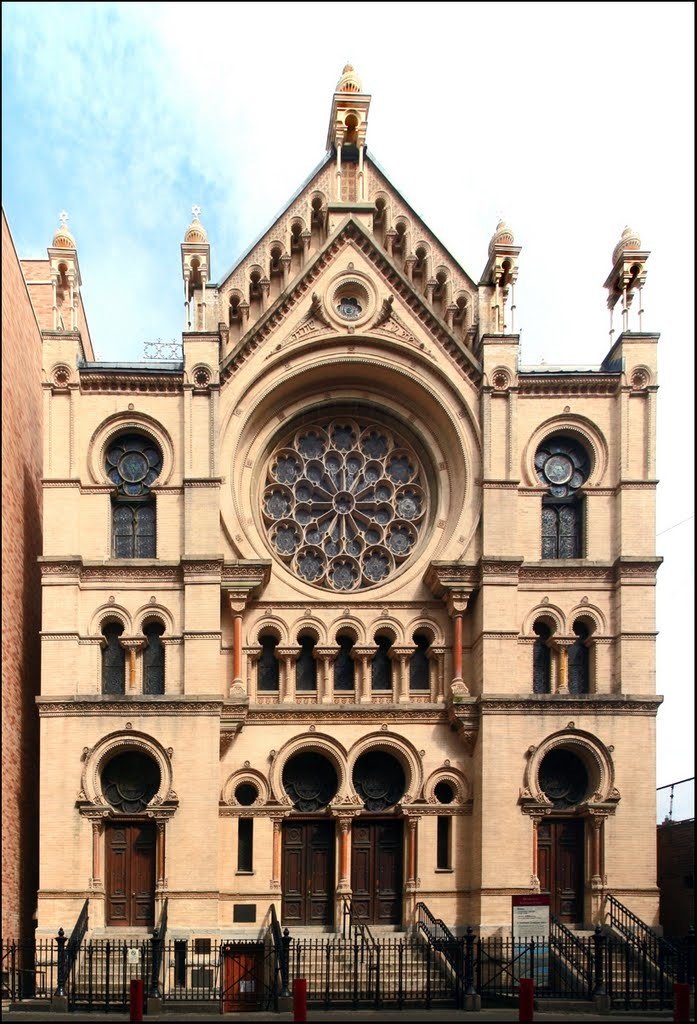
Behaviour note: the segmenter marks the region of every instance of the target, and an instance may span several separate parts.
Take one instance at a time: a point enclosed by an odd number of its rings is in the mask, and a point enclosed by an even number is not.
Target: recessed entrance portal
[[[399,925],[402,920],[403,842],[403,821],[368,821],[360,820],[353,823],[352,838],[352,905],[357,918],[370,924]]]
[[[282,921],[289,925],[332,925],[334,916],[334,821],[292,821],[283,823],[282,878]]]
[[[109,822],[106,828],[106,870],[105,874],[106,894],[106,925],[111,926],[154,926],[155,865],[156,836],[154,823],[150,822],[127,823]]]
[[[541,893],[550,895],[550,909],[563,923],[580,923],[583,919],[584,839],[584,820],[579,818],[557,820],[552,819],[539,822],[537,836],[538,858],[538,870]]]

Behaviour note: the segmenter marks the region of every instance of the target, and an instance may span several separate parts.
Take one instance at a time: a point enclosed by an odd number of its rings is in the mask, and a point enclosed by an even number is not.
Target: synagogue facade
[[[42,275],[44,435],[41,673],[39,934],[53,935],[89,901],[90,931],[117,935],[152,928],[167,897],[170,935],[257,935],[274,903],[283,926],[328,930],[340,926],[345,905],[374,926],[410,927],[419,901],[459,932],[470,923],[485,934],[510,930],[512,895],[545,892],[557,917],[573,926],[599,922],[610,891],[649,924],[657,923],[655,812],[655,583],[659,560],[654,551],[656,335],[643,330],[641,300],[648,254],[628,228],[614,250],[606,284],[617,331],[600,367],[521,366],[514,308],[521,250],[506,223],[498,224],[478,277],[463,269],[395,188],[365,147],[370,98],[348,65],[334,92],[325,157],[270,228],[225,275],[212,278],[209,238],[196,210],[180,246],[185,314],[181,360],[107,364],[94,359],[82,311],[77,242],[64,223],[55,234]]]

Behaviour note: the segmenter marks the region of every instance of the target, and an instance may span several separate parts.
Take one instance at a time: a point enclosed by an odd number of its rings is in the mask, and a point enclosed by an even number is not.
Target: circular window
[[[369,420],[347,417],[313,422],[284,437],[274,450],[267,465],[266,484],[262,497],[262,515],[271,547],[301,580],[331,590],[345,592],[373,586],[388,580],[416,549],[425,525],[428,506],[428,490],[424,472],[412,447],[398,434]]]
[[[452,803],[455,797],[455,792],[452,785],[448,782],[442,781],[437,783],[434,789],[434,794],[439,803],[448,804]]]
[[[587,796],[589,787],[588,773],[584,764],[576,755],[563,748],[555,748],[545,755],[539,768],[539,782],[541,790],[551,801],[554,807],[561,809],[571,807],[579,803]]]
[[[162,470],[162,458],[160,452],[148,438],[140,435],[124,435],[111,442],[106,451],[105,466],[108,479],[117,487],[118,493],[130,497],[144,497]]]
[[[117,755],[108,762],[102,773],[102,787],[105,798],[112,807],[123,813],[137,813],[143,811],[160,787],[160,771],[158,765],[147,755],[134,751],[128,751]]]
[[[341,320],[352,322],[364,320],[370,313],[374,305],[374,299],[371,295],[365,283],[352,277],[341,279],[339,283],[333,290],[329,299],[329,307],[334,316]]]
[[[368,811],[382,811],[394,805],[403,796],[406,786],[404,772],[399,762],[391,755],[382,751],[368,751],[360,756],[356,762],[353,772],[353,781],[356,790]]]
[[[258,790],[252,783],[240,783],[236,788],[234,793],[236,802],[243,806],[250,806],[258,799]]]
[[[311,812],[319,810],[327,805],[336,794],[338,787],[338,782],[336,772],[331,762],[320,754],[311,752],[296,755],[290,759],[283,769],[282,779],[284,790],[291,800],[296,810],[304,812]]]
[[[570,496],[584,484],[590,472],[590,462],[587,452],[580,443],[563,436],[547,438],[539,447],[535,456],[535,467],[539,481],[548,486],[550,494],[558,498]]]

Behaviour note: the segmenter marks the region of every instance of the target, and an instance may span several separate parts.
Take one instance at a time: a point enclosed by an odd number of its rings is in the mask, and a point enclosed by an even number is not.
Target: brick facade
[[[38,718],[33,698],[39,693],[41,599],[38,560],[42,546],[41,513],[42,427],[41,374],[42,368],[41,335],[3,209],[2,224],[2,424],[3,435],[2,490],[3,547],[2,608],[3,713],[2,720],[2,936],[19,938],[31,935],[38,883]]]
[[[481,276],[463,270],[372,162],[363,149],[368,102],[348,73],[334,97],[327,158],[278,219],[223,281],[210,282],[208,237],[196,215],[181,246],[188,300],[182,363],[116,366],[94,362],[80,331],[44,330],[44,512],[41,731],[42,852],[39,927],[45,933],[70,924],[89,897],[91,927],[135,927],[136,911],[115,906],[111,859],[125,811],[109,766],[118,754],[148,758],[159,782],[133,820],[158,824],[153,914],[167,895],[170,927],[181,934],[244,934],[231,906],[253,902],[260,921],[272,901],[289,924],[314,913],[313,879],[291,908],[292,844],[318,820],[328,825],[335,846],[322,920],[338,922],[342,897],[351,894],[370,858],[384,855],[371,821],[396,822],[401,844],[392,863],[390,920],[408,926],[420,899],[456,929],[510,930],[512,895],[545,889],[569,922],[588,925],[603,920],[609,890],[652,925],[657,922],[655,826],[655,580],[659,562],[654,552],[656,336],[631,329],[627,305],[618,337],[601,367],[521,367],[512,311],[520,250],[506,224],[497,226]],[[125,473],[144,481],[157,518],[156,558],[114,558],[117,518],[129,495]],[[609,286],[612,303],[641,282],[647,257],[630,231],[615,250]],[[543,546],[543,517],[553,499],[578,516],[572,546],[553,558]],[[155,620],[163,629],[165,692],[146,693],[145,630]],[[288,775],[308,754],[324,759],[298,786],[309,793],[320,779],[335,780],[333,793],[301,808]],[[118,628],[127,668],[111,685],[103,630]],[[253,870],[237,870],[238,821],[254,819]],[[75,240],[58,232],[49,255],[77,280]],[[342,690],[334,671],[342,639],[351,643],[354,686]],[[439,817],[452,819],[450,856],[436,853]],[[553,464],[560,479],[541,477],[540,451],[557,438]],[[573,881],[563,886],[564,830],[573,837]],[[317,681],[303,690],[303,649],[311,644]],[[135,434],[143,443],[126,459],[114,446]],[[541,687],[533,684],[541,657],[548,665]]]

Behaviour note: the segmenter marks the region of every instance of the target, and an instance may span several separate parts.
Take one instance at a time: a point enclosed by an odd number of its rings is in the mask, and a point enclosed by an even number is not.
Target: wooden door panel
[[[131,825],[132,842],[131,851],[131,924],[150,927],[154,925],[155,856],[155,839],[154,826],[148,825]]]
[[[334,831],[333,822],[311,822],[284,823],[283,831],[282,904],[282,919],[288,923],[303,924],[331,924],[333,919],[334,867]]]
[[[376,821],[355,823],[352,835],[352,899],[354,910],[359,919],[369,923],[396,924],[401,923],[402,901],[402,867],[403,827],[401,822],[386,822]]]
[[[224,987],[222,996],[223,1012],[229,1012],[254,1009],[261,1003],[262,986],[263,951],[250,952],[243,947],[228,943],[223,949],[224,961]]]
[[[584,823],[582,819],[566,819],[559,821],[547,821],[539,824],[537,841],[538,871],[541,892],[550,894],[550,910],[565,923],[579,923],[583,916],[584,842]]]
[[[154,923],[155,860],[155,832],[152,823],[142,824],[111,824],[107,826],[105,841],[106,851],[106,868],[105,872],[107,911],[107,925],[140,926],[151,927]]]

